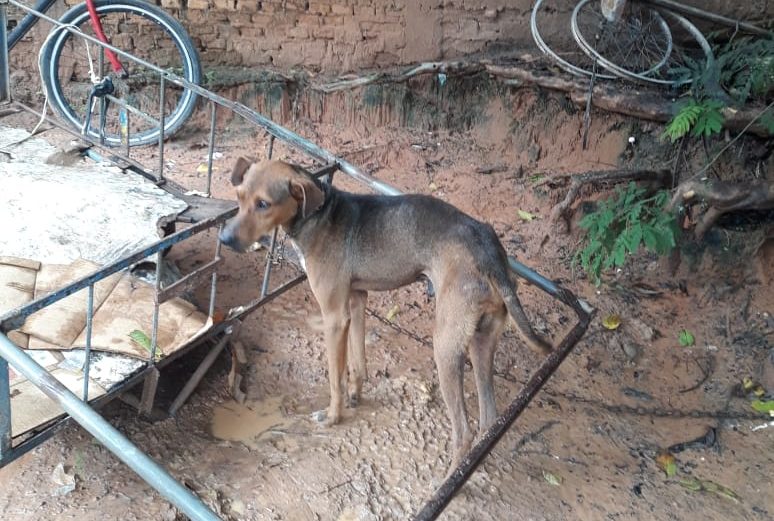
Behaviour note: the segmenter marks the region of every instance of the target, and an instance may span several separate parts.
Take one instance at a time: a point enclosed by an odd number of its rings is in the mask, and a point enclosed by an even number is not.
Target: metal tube
[[[217,279],[217,270],[213,272],[211,280],[211,290],[208,311],[208,316],[212,318],[214,315],[216,299]],[[221,244],[220,236],[224,226],[222,222],[219,227],[218,232],[216,239],[216,246],[215,257],[216,259],[220,257],[222,242]]]
[[[190,518],[197,521],[220,521],[218,517],[192,493],[168,474],[165,470],[144,453],[96,412],[83,402],[21,349],[16,346],[4,335],[0,333],[0,357],[4,358],[33,384],[59,405],[68,414],[155,489]]]
[[[508,430],[571,351],[584,334],[590,323],[591,317],[578,303],[571,305],[578,316],[578,322],[560,343],[558,347],[548,356],[505,411],[483,435],[478,443],[473,447],[454,471],[440,486],[414,519],[416,521],[430,521],[436,519],[467,480],[500,439]],[[563,297],[572,302],[574,297],[568,290],[562,290]]]
[[[11,32],[10,32],[8,40],[8,48],[12,49],[18,42],[37,22],[37,17],[28,12]],[[32,9],[42,12],[46,12],[57,0],[39,0],[33,7]],[[3,0],[3,3],[7,4],[7,0]],[[6,27],[5,23],[2,27]]]
[[[99,141],[101,145],[105,144],[106,109],[107,109],[106,101],[104,96],[99,96],[99,112],[98,116],[99,122]],[[99,77],[101,81],[104,77],[104,65],[105,51],[104,47],[99,48],[98,65]]]
[[[685,14],[717,23],[728,27],[741,29],[747,32],[766,37],[772,35],[772,31],[746,22],[730,18],[678,2],[670,0],[643,0],[644,2],[655,6],[673,10]]]
[[[216,111],[217,105],[212,101],[210,101],[210,130],[208,143],[208,147],[207,180],[205,193],[209,197],[211,194],[212,168],[214,150],[214,146],[216,126]]]
[[[154,287],[154,308],[152,320],[151,345],[150,358],[150,363],[155,364],[158,336],[159,313],[160,307],[159,292],[161,288],[161,279],[163,272],[163,258],[162,253],[160,250],[156,255],[156,275]]]
[[[0,357],[0,461],[2,461],[12,449],[11,416],[10,381],[9,368],[7,362],[4,358]]]
[[[120,121],[122,138],[125,139],[125,155],[129,157],[131,148],[130,143],[130,118],[129,111],[122,107],[121,106],[119,113],[119,117]]]
[[[165,80],[164,75],[160,75],[160,103],[159,132],[159,181],[164,182],[164,148],[165,104]]]
[[[94,285],[90,284],[88,289],[88,293],[86,323],[86,334],[85,357],[83,369],[84,376],[83,393],[83,401],[88,402],[89,375],[90,369],[90,360],[92,336],[94,299]]]
[[[7,2],[3,0],[0,3],[0,103],[11,102],[9,63],[8,46],[7,19]]]
[[[261,292],[261,297],[265,297],[268,291],[270,281],[270,277],[272,268],[272,263],[275,250],[276,246],[276,242],[278,234],[278,228],[275,228],[272,235],[270,248],[268,252],[267,252],[265,269],[262,283]]]
[[[154,117],[144,112],[123,100],[112,95],[109,94],[105,96],[106,99],[129,112],[134,114],[146,121],[150,124],[154,125],[158,125],[159,121]]]
[[[174,416],[179,409],[186,401],[225,347],[230,336],[226,333],[207,354],[175,399],[169,408],[169,415]]]

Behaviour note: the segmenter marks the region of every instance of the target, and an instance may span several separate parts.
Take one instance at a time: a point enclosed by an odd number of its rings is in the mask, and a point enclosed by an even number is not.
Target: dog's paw
[[[354,408],[358,406],[360,402],[360,394],[356,392],[351,392],[353,393],[348,393],[347,398],[346,406],[349,408]]]
[[[328,416],[328,412],[327,409],[323,409],[313,412],[311,415],[312,420],[318,423],[322,424],[326,421]]]

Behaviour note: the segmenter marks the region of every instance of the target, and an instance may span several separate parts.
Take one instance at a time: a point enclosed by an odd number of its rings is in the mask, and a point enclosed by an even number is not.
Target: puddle
[[[254,447],[261,437],[273,428],[280,428],[287,427],[290,423],[290,418],[283,416],[281,409],[282,397],[271,397],[262,401],[249,402],[242,404],[232,401],[227,402],[216,408],[211,420],[211,431],[214,437],[223,440],[240,442],[249,446]]]

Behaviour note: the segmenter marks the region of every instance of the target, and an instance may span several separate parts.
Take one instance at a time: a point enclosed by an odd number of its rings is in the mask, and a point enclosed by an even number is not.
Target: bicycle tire
[[[179,55],[183,78],[192,83],[199,84],[202,76],[199,58],[192,41],[181,24],[160,8],[140,0],[96,0],[95,6],[101,19],[109,15],[123,15],[128,20],[130,16],[139,18],[132,18],[170,39]],[[60,76],[60,61],[69,42],[80,45],[83,39],[64,30],[59,30],[57,34],[48,39],[39,55],[39,64],[42,80],[49,102],[57,114],[68,123],[80,131],[84,123],[85,113],[81,114],[74,107],[73,99],[69,99],[65,88],[71,79]],[[198,96],[193,91],[183,88],[171,111],[165,111],[164,126],[164,137],[170,136],[180,129],[194,111]],[[60,23],[86,27],[90,24],[90,18],[85,4],[79,4],[67,11],[60,19]],[[160,129],[157,123],[141,131],[130,133],[129,146],[138,146],[159,142]],[[104,134],[104,143],[110,146],[120,146],[124,144],[119,131]],[[100,139],[99,131],[92,125],[88,132],[89,138]],[[132,60],[122,57],[122,65],[135,64]],[[129,52],[134,54],[137,49],[136,45]],[[135,28],[127,23],[128,28]],[[154,59],[147,59],[152,64]]]
[[[591,0],[581,0],[573,12],[571,23],[572,34],[579,46],[591,59],[595,59],[602,67],[620,77],[634,82],[649,83],[667,86],[679,86],[690,82],[690,79],[679,81],[658,78],[650,75],[658,71],[655,69],[641,73],[627,69],[605,58],[583,37],[578,27],[577,16],[583,5],[587,4]],[[667,10],[657,10],[680,25],[694,38],[705,55],[707,67],[711,67],[714,60],[714,54],[709,43],[700,31],[690,22],[682,16]]]
[[[621,66],[615,62],[604,57],[601,52],[586,39],[580,29],[578,17],[582,9],[587,6],[590,2],[598,2],[598,0],[580,0],[576,5],[571,16],[571,28],[573,37],[578,45],[591,59],[595,59],[602,66],[614,74],[628,78],[619,71],[624,70],[643,77],[649,77],[657,72],[666,64],[670,57],[673,48],[673,44],[671,32],[667,23],[655,9],[648,9],[652,18],[656,21],[658,27],[662,33],[666,43],[666,48],[656,63],[650,65],[648,69],[641,71],[634,71]],[[645,45],[645,42],[637,42],[642,49]],[[629,16],[634,16],[630,11]],[[627,43],[633,46],[632,42]],[[608,22],[608,26],[613,25]]]
[[[564,70],[576,76],[583,77],[594,77],[597,79],[617,79],[617,76],[608,74],[600,73],[585,69],[569,62],[561,57],[548,46],[539,31],[537,21],[537,15],[542,5],[544,0],[536,0],[531,13],[530,20],[530,28],[533,39],[540,50],[547,55],[560,67]]]

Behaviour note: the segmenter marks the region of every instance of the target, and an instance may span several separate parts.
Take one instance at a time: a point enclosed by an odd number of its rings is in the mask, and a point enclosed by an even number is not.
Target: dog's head
[[[295,166],[281,161],[268,161],[258,162],[249,158],[239,157],[232,171],[231,180],[236,189],[239,206],[238,214],[227,223],[220,235],[221,242],[238,251],[244,251],[261,237],[266,235],[276,227],[289,225],[297,215],[306,216],[317,210],[324,202],[324,193],[310,176]]]

